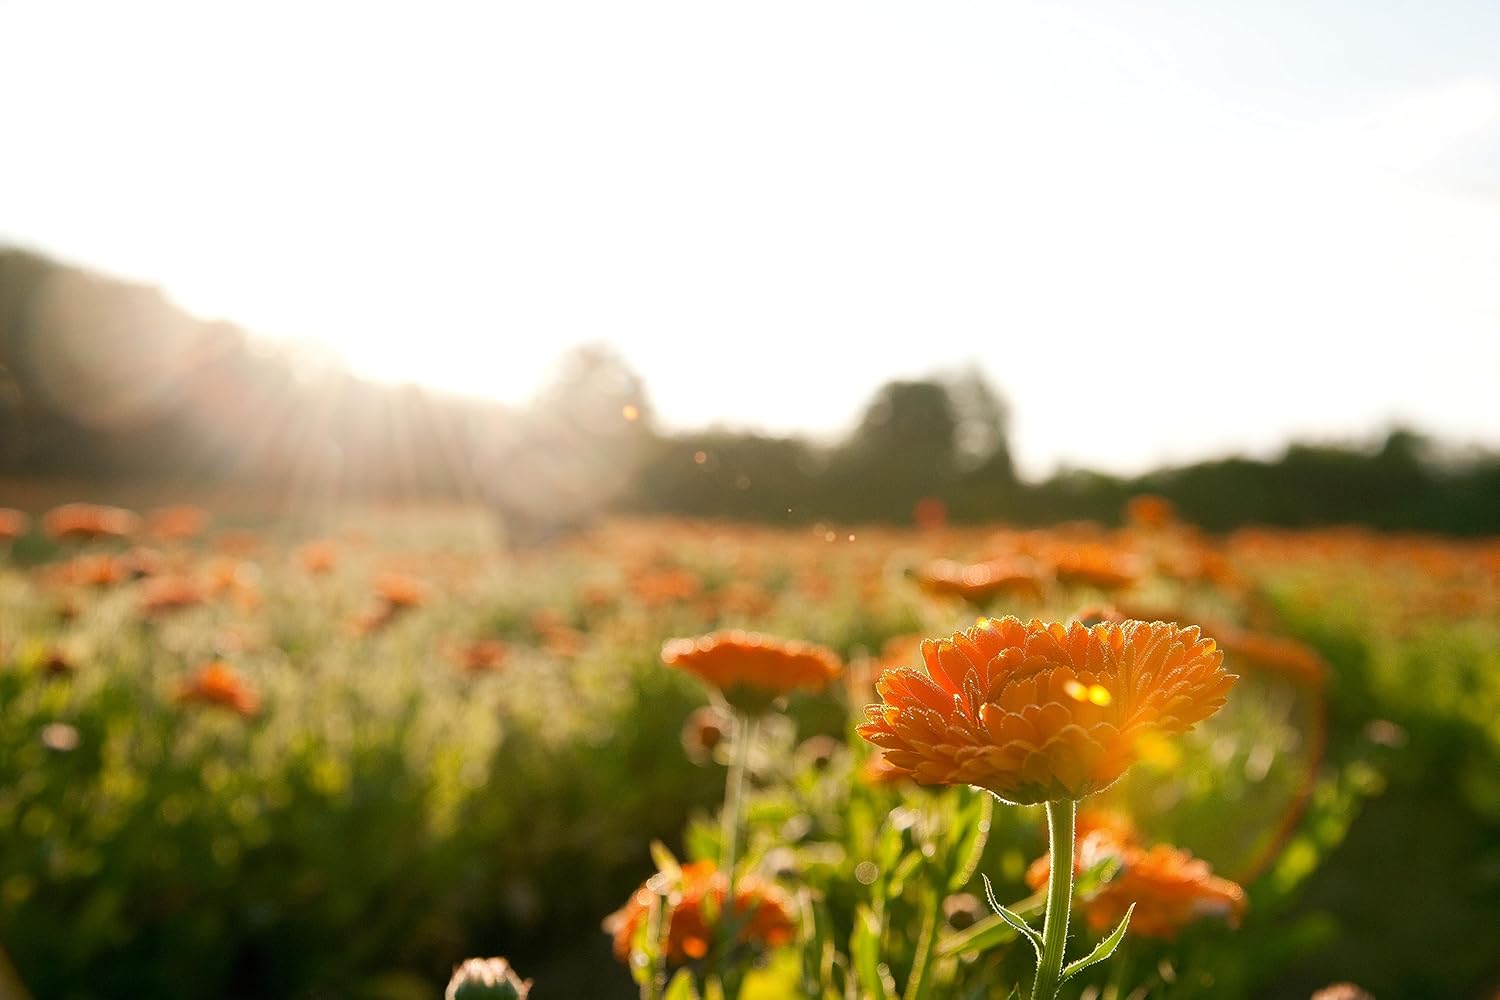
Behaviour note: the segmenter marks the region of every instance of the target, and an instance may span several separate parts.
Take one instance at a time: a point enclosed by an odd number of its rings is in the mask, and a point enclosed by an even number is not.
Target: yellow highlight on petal
[[[1100,684],[1086,685],[1075,679],[1070,679],[1064,683],[1063,688],[1065,694],[1079,702],[1088,702],[1101,707],[1109,705],[1112,700],[1111,693]]]

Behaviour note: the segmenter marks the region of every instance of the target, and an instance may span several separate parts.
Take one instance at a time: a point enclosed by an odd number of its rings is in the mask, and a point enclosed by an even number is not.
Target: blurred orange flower
[[[193,505],[184,504],[160,508],[150,512],[147,518],[150,532],[159,539],[166,541],[191,539],[202,533],[208,522],[209,518],[207,511]]]
[[[1085,920],[1094,932],[1107,931],[1118,923],[1133,903],[1136,907],[1130,926],[1131,933],[1163,939],[1173,939],[1184,926],[1202,917],[1219,917],[1236,926],[1247,904],[1243,889],[1235,882],[1214,876],[1210,865],[1185,850],[1162,844],[1144,849],[1127,821],[1109,814],[1083,814],[1079,818],[1075,873],[1081,873],[1105,860],[1114,859],[1120,866],[1113,877],[1081,900]],[[1043,856],[1028,869],[1025,880],[1033,890],[1047,885],[1051,857]]]
[[[1173,504],[1164,497],[1153,494],[1140,494],[1127,501],[1125,515],[1126,522],[1135,527],[1149,529],[1160,529],[1173,524],[1177,519],[1177,513]]]
[[[379,574],[375,582],[376,591],[381,600],[391,608],[408,609],[422,606],[427,601],[427,588],[422,582],[414,578],[393,572]]]
[[[43,515],[43,529],[48,536],[57,539],[74,539],[83,540],[103,538],[119,538],[129,536],[137,530],[140,519],[136,514],[121,508],[85,503],[69,503],[54,508]]]
[[[1122,589],[1134,584],[1143,574],[1144,567],[1141,559],[1133,553],[1104,543],[1077,543],[1060,545],[1050,549],[1047,554],[1053,564],[1058,579],[1064,583],[1090,586],[1105,590]]]
[[[1045,581],[1036,565],[1029,559],[1004,557],[973,564],[966,564],[950,560],[937,560],[928,563],[916,571],[916,582],[926,592],[934,596],[955,596],[976,604],[983,604],[1001,596],[1040,600],[1044,594]]]
[[[330,540],[315,540],[306,543],[298,549],[297,558],[304,571],[310,574],[323,574],[333,571],[337,562],[337,546]]]
[[[731,705],[751,715],[764,713],[775,699],[798,689],[819,691],[842,670],[839,659],[831,650],[806,642],[784,640],[754,632],[727,630],[692,638],[675,638],[663,646],[662,659],[667,665],[684,669],[717,688]]]
[[[203,603],[204,595],[202,589],[189,578],[178,576],[161,576],[147,579],[142,587],[140,608],[143,615],[153,616]]]
[[[477,673],[498,671],[502,669],[508,656],[508,648],[502,640],[491,638],[476,640],[463,647],[459,652],[458,657],[461,666],[467,673]]]
[[[29,516],[22,511],[9,508],[0,508],[0,542],[10,542],[24,535],[28,531],[30,522]]]
[[[227,664],[221,661],[212,661],[199,667],[192,677],[180,686],[177,695],[178,702],[184,704],[216,705],[229,708],[246,718],[253,717],[259,710],[259,697],[252,687],[235,671]]]
[[[1220,634],[1220,644],[1235,665],[1254,666],[1269,672],[1282,674],[1316,688],[1321,687],[1327,680],[1328,667],[1321,655],[1313,648],[1297,640],[1272,634],[1225,628]]]
[[[705,957],[715,939],[717,918],[711,920],[704,905],[711,899],[715,913],[723,913],[728,895],[727,881],[712,862],[702,861],[683,865],[678,876],[667,883],[664,920],[664,957],[669,965],[679,965]],[[733,912],[742,922],[735,943],[755,949],[772,948],[790,942],[794,936],[793,903],[781,889],[753,876],[743,876],[735,882]],[[604,919],[604,931],[612,935],[614,953],[621,962],[629,962],[634,936],[662,899],[653,886],[655,878],[636,891],[624,907]]]
[[[1006,619],[982,619],[967,631],[921,645],[926,672],[906,667],[885,671],[876,687],[883,702],[868,706],[859,734],[884,749],[887,761],[926,784],[983,786],[1007,802],[1026,804],[1081,798],[1114,783],[1137,758],[1141,743],[1159,734],[1182,733],[1220,709],[1236,677],[1223,671],[1221,651],[1196,628],[1161,622],[1107,622],[1089,626]]]

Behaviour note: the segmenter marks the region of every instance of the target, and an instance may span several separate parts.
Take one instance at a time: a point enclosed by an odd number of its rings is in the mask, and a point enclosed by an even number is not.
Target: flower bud
[[[531,987],[531,981],[521,981],[505,958],[472,958],[464,961],[455,971],[446,989],[445,1000],[525,1000]]]

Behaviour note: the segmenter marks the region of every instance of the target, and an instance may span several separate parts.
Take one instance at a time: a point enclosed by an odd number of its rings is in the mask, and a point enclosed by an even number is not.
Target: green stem
[[[1071,800],[1046,803],[1049,828],[1050,850],[1050,867],[1047,900],[1043,931],[1043,945],[1031,1000],[1054,1000],[1059,988],[1068,931],[1074,880],[1074,848],[1076,802]]]
[[[729,898],[732,907],[735,866],[738,860],[738,847],[742,793],[755,726],[754,717],[742,717],[736,712],[733,717],[731,739],[731,755],[721,816],[721,857],[720,870],[728,880]]]
[[[934,964],[932,953],[937,942],[941,922],[940,917],[942,894],[935,890],[928,893],[917,951],[903,1000],[925,1000],[929,989]]]

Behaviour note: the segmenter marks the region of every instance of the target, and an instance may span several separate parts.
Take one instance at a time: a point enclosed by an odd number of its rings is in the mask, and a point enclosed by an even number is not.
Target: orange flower
[[[427,588],[422,582],[411,577],[392,572],[379,574],[376,580],[376,590],[381,600],[393,609],[406,609],[419,607],[425,603],[427,598]]]
[[[157,538],[166,541],[191,539],[201,534],[208,522],[209,514],[201,508],[191,505],[183,504],[156,509],[148,514],[149,531]]]
[[[200,666],[191,679],[183,683],[178,689],[177,702],[184,704],[194,703],[227,707],[247,718],[255,716],[259,709],[259,699],[257,694],[239,674],[223,661],[213,661]]]
[[[106,553],[80,555],[57,566],[52,573],[59,582],[83,586],[106,587],[122,582],[128,574],[124,560]]]
[[[8,508],[0,508],[0,543],[13,541],[25,534],[29,528],[30,520],[27,514],[19,510]]]
[[[949,560],[938,560],[928,563],[916,572],[916,581],[924,591],[934,596],[955,596],[976,604],[983,604],[1002,595],[1038,600],[1043,596],[1045,582],[1034,564],[1024,559],[999,558],[973,564],[965,564]]]
[[[334,543],[328,540],[315,540],[306,543],[298,549],[297,557],[304,571],[310,574],[323,574],[331,572],[337,564],[337,549]]]
[[[1082,798],[1115,782],[1136,759],[1141,742],[1161,733],[1182,733],[1219,710],[1236,678],[1222,670],[1222,652],[1196,628],[1161,622],[1104,622],[1089,628],[1080,625],[1006,619],[982,619],[966,632],[921,644],[926,673],[909,667],[885,671],[876,687],[883,703],[868,706],[859,734],[884,749],[888,761],[923,783],[982,786],[1010,803],[1025,804]]]
[[[43,516],[43,528],[47,535],[56,539],[83,539],[118,538],[130,535],[138,528],[139,517],[126,509],[85,503],[70,503],[51,509]]]
[[[662,659],[668,665],[685,669],[719,689],[731,705],[751,715],[764,713],[775,699],[797,689],[819,691],[842,670],[837,656],[830,650],[810,643],[784,640],[754,632],[725,630],[694,638],[675,638],[663,646]]]
[[[1205,916],[1222,917],[1235,926],[1246,907],[1245,891],[1235,882],[1214,876],[1210,866],[1187,851],[1160,843],[1146,850],[1137,841],[1127,822],[1115,821],[1086,827],[1080,814],[1078,849],[1075,853],[1075,872],[1080,873],[1109,858],[1120,864],[1115,876],[1082,900],[1084,918],[1092,930],[1099,933],[1116,926],[1133,903],[1136,907],[1130,926],[1131,933],[1171,940],[1185,925]],[[1028,885],[1037,890],[1047,884],[1051,858],[1045,855],[1032,865],[1025,876]]]
[[[1271,634],[1232,629],[1222,631],[1221,646],[1234,663],[1257,667],[1269,672],[1282,674],[1317,688],[1324,684],[1328,673],[1327,664],[1315,649],[1297,640]]]
[[[1127,523],[1137,528],[1150,529],[1161,529],[1174,523],[1177,519],[1176,510],[1173,504],[1164,497],[1153,494],[1141,494],[1127,500],[1125,516]]]
[[[502,640],[490,638],[473,641],[459,650],[458,657],[461,666],[467,673],[478,673],[502,670],[508,655],[508,648]]]
[[[1062,544],[1049,550],[1048,555],[1053,563],[1058,579],[1065,583],[1090,586],[1105,590],[1122,589],[1134,584],[1143,574],[1142,560],[1134,554],[1103,543]]]
[[[175,576],[162,576],[148,579],[144,584],[141,593],[141,611],[143,615],[153,616],[203,603],[204,595],[200,587],[189,578]]]
[[[705,903],[711,899],[716,913],[723,913],[728,894],[727,881],[712,862],[702,861],[683,865],[677,878],[668,882],[664,920],[664,956],[669,965],[679,965],[705,957],[715,939],[717,927],[705,912]],[[776,947],[793,940],[792,902],[778,887],[751,876],[743,876],[735,884],[733,913],[742,921],[735,944],[756,949]],[[629,962],[634,935],[656,906],[662,905],[652,879],[635,892],[625,906],[605,919],[603,927],[613,938],[614,953],[621,962]]]

